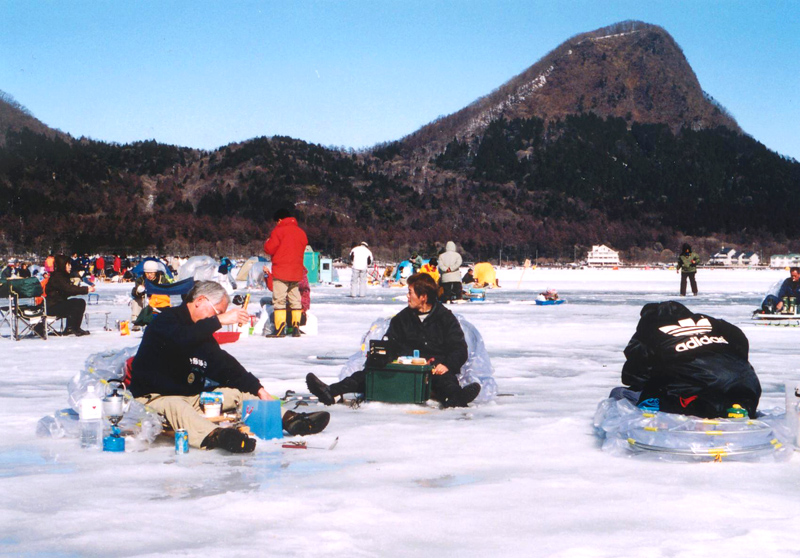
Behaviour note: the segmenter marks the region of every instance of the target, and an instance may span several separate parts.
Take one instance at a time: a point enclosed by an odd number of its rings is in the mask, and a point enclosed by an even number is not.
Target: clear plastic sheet
[[[178,277],[180,280],[192,278],[196,281],[213,281],[218,283],[224,287],[229,294],[232,294],[236,287],[236,283],[231,274],[224,274],[219,273],[219,268],[220,264],[213,257],[202,255],[189,258],[186,263],[182,265],[178,271]]]
[[[459,321],[465,336],[468,348],[468,359],[462,367],[459,381],[462,386],[476,382],[481,385],[481,392],[474,402],[483,404],[493,399],[497,393],[497,385],[493,375],[494,371],[481,335],[475,327],[459,314],[454,314]],[[339,378],[343,379],[364,368],[370,340],[379,340],[383,338],[390,324],[391,318],[379,318],[372,323],[369,329],[362,338],[359,351],[350,357],[340,372]]]
[[[751,461],[770,460],[781,461],[791,458],[793,448],[789,442],[789,434],[782,408],[755,418],[732,418],[705,419],[696,417],[641,409],[628,400],[608,398],[600,402],[593,423],[596,433],[603,441],[603,451],[622,456],[650,457],[656,459],[674,461],[742,460]]]
[[[75,375],[68,384],[68,403],[70,408],[64,409],[42,418],[37,425],[37,435],[57,438],[66,437],[77,437],[79,432],[78,421],[79,402],[85,394],[89,385],[93,385],[96,391],[103,397],[119,384],[109,380],[122,380],[125,373],[125,362],[137,353],[138,347],[129,347],[119,351],[107,351],[93,354],[88,357],[84,365],[84,369]],[[133,399],[132,395],[126,390],[123,395],[125,400],[125,410],[124,417],[119,426],[128,438],[147,444],[152,443],[162,430],[161,420],[157,413]]]

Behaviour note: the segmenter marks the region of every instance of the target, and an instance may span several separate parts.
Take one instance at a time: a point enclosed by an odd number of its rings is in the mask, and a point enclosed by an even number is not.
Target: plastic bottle
[[[94,385],[88,385],[86,394],[80,401],[79,419],[80,427],[80,443],[82,448],[91,449],[102,449],[103,428],[102,413],[102,402],[95,390]]]

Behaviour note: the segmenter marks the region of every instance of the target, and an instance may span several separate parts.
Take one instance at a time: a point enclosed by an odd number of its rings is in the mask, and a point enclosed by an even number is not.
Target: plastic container
[[[207,403],[203,405],[204,415],[207,418],[215,418],[221,415],[221,403]]]
[[[86,393],[80,401],[79,421],[80,427],[80,442],[81,448],[88,449],[102,449],[103,437],[102,402],[95,390],[94,385],[89,384]]]
[[[241,332],[237,331],[217,331],[213,333],[213,335],[219,345],[220,344],[230,343],[238,341]]]
[[[249,427],[252,433],[259,438],[265,440],[283,438],[283,430],[280,401],[274,400],[270,401],[264,400],[247,400],[242,403],[242,422]]]
[[[366,391],[365,396],[367,401],[377,401],[395,403],[423,403],[430,398],[431,366],[426,364],[422,365],[387,364],[383,369],[366,369]]]

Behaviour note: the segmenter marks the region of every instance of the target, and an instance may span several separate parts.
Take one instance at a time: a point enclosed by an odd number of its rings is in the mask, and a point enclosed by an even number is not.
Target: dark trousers
[[[443,401],[457,395],[461,389],[456,373],[448,372],[441,375],[431,375],[431,384],[432,398],[436,400]],[[361,370],[342,380],[329,386],[330,392],[334,397],[342,395],[346,393],[365,393],[366,389],[366,370]]]
[[[687,277],[690,282],[693,294],[696,295],[698,294],[698,290],[695,277],[696,273],[694,272],[687,273],[682,271],[681,273],[680,296],[686,296]]]
[[[450,282],[442,283],[443,292],[441,300],[444,302],[454,300],[460,300],[462,297],[462,284],[459,280],[459,282]]]
[[[83,317],[86,305],[86,300],[79,298],[71,298],[56,304],[47,306],[47,315],[66,318],[66,327],[76,329],[80,327]]]

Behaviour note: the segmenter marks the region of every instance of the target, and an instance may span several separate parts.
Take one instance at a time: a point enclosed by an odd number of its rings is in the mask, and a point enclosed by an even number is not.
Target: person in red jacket
[[[304,254],[308,241],[306,234],[299,226],[295,218],[285,209],[279,209],[272,217],[277,223],[270,236],[264,244],[264,249],[267,255],[271,256],[272,264],[274,318],[275,322],[275,333],[270,336],[279,337],[285,337],[286,333],[287,307],[291,310],[291,322],[293,329],[293,336],[300,337],[299,327],[302,315],[302,308],[299,284],[303,277],[304,261]]]

